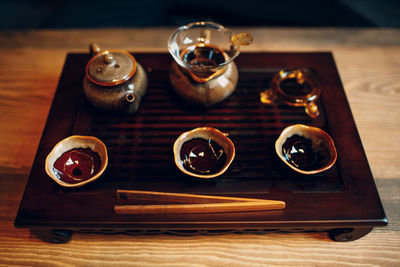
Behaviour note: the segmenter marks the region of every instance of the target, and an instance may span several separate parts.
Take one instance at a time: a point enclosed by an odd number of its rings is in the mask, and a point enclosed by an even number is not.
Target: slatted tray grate
[[[86,64],[90,58],[90,54],[68,54],[66,61],[15,222],[16,227],[28,227],[41,238],[53,242],[68,242],[72,231],[143,233],[190,232],[196,233],[233,231],[237,232],[283,230],[311,230],[324,229],[329,230],[333,238],[340,241],[354,240],[367,234],[373,227],[386,225],[387,221],[334,61],[332,53],[247,53],[240,55],[236,61],[239,71],[239,84],[233,95],[224,101],[208,109],[193,107],[179,100],[169,85],[168,74],[172,58],[167,54],[142,53],[134,55],[149,73],[149,90],[138,112],[132,115],[124,115],[98,110],[89,104],[83,94],[82,85]],[[166,192],[176,192],[252,197],[283,200],[288,205],[281,211],[242,212],[199,214],[124,215],[115,214],[114,205],[126,203],[115,196],[115,189],[133,189]],[[48,154],[59,141],[73,134],[98,136],[108,147],[110,161],[106,172],[97,180],[82,187],[73,189],[61,187],[48,177],[43,167]],[[228,171],[216,179],[199,179],[185,176],[177,170],[173,160],[172,146],[176,138],[183,132],[200,126],[211,126],[229,134],[236,147],[236,157]],[[304,123],[322,128],[332,136],[338,153],[338,160],[330,170],[318,175],[303,176],[289,169],[275,154],[274,143],[283,128],[294,123]],[[317,103],[322,115],[312,121],[302,109],[279,104],[264,105],[259,102],[259,93],[269,87],[272,75],[282,68],[306,68],[314,71],[322,86],[321,96]]]
[[[75,123],[75,129],[79,129],[78,133],[96,136],[106,143],[109,154],[109,165],[107,173],[102,179],[103,186],[128,187],[132,189],[143,189],[154,190],[154,183],[159,183],[161,189],[169,183],[169,187],[175,186],[174,191],[194,192],[237,193],[235,194],[264,193],[274,188],[296,192],[317,192],[342,190],[343,186],[335,168],[323,175],[304,177],[295,173],[279,161],[274,151],[274,143],[285,126],[298,123],[311,124],[325,129],[323,108],[320,103],[321,115],[312,121],[305,113],[303,108],[287,106],[278,102],[270,105],[262,104],[259,100],[259,93],[268,87],[275,70],[240,69],[240,78],[235,92],[226,100],[210,108],[204,108],[184,102],[175,95],[169,83],[167,71],[153,71],[149,73],[149,85],[147,93],[138,112],[132,115],[124,115],[112,112],[106,112],[92,108],[86,100],[82,100],[79,113],[82,114]],[[211,182],[200,182],[200,186],[191,188],[194,182],[193,178],[186,177],[177,170],[173,161],[172,147],[175,140],[181,133],[202,126],[214,127],[229,135],[236,148],[236,157],[230,168],[225,174]],[[153,182],[151,188],[147,186],[149,181]]]

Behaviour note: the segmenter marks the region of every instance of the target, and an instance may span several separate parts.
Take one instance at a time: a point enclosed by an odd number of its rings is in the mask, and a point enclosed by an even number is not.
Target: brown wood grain
[[[255,28],[237,29],[251,32],[255,40],[252,46],[245,47],[243,51],[324,51],[329,50],[333,52],[350,105],[390,224],[383,228],[376,228],[369,234],[359,240],[347,243],[331,241],[326,233],[273,233],[261,235],[251,234],[228,234],[216,236],[196,236],[152,235],[142,236],[87,234],[75,233],[70,243],[62,245],[49,244],[39,240],[25,229],[14,229],[13,222],[20,202],[67,52],[76,51],[86,51],[89,43],[95,41],[105,48],[119,48],[133,51],[166,51],[166,40],[173,29],[158,29],[54,30],[6,32],[0,32],[0,127],[1,131],[0,146],[0,265],[66,266],[119,266],[123,265],[138,266],[173,265],[182,266],[327,266],[333,265],[352,266],[400,266],[400,215],[399,208],[400,168],[398,135],[400,128],[400,29],[315,29]]]
[[[140,205],[117,205],[113,208],[116,214],[178,214],[182,213],[186,214],[195,213],[207,213],[230,212],[264,211],[269,210],[284,209],[286,202],[278,201],[267,200],[265,201],[237,202],[215,203],[191,204],[162,204]]]
[[[398,198],[392,198],[399,193],[399,183],[394,179],[380,179],[378,184],[389,218],[393,222],[385,228],[377,228],[366,236],[356,241],[344,243],[333,242],[326,233],[286,233],[252,234],[229,234],[213,236],[198,235],[194,236],[154,235],[137,236],[119,235],[86,234],[76,233],[68,244],[60,245],[49,244],[39,240],[24,229],[14,229],[11,222],[11,215],[7,223],[2,219],[0,254],[0,263],[4,265],[31,266],[83,266],[156,266],[164,264],[170,266],[222,266],[228,264],[235,266],[380,266],[398,266],[400,262],[400,253],[398,249],[400,240],[399,225],[400,220],[397,208],[400,204]]]
[[[190,204],[223,203],[237,202],[256,201],[267,201],[264,199],[249,198],[237,197],[216,196],[208,195],[204,195],[183,193],[179,193],[157,192],[153,191],[131,190],[124,190],[118,189],[116,192],[116,197],[123,200],[146,200],[154,202],[156,204],[170,204],[177,203]]]

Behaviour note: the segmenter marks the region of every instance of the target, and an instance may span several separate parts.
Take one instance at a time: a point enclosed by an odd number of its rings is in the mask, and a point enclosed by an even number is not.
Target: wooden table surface
[[[167,39],[174,28],[147,28],[145,29],[43,30],[0,32],[0,226],[0,266],[20,265],[77,266],[119,266],[123,265],[144,266],[164,265],[173,266],[274,266],[316,266],[338,265],[351,266],[400,266],[400,136],[400,29],[372,29],[234,28],[234,32],[247,31],[253,35],[254,41],[251,46],[243,47],[242,52],[251,51],[332,51],[356,122],[369,163],[389,221],[388,227],[376,228],[366,236],[356,241],[348,242],[334,242],[324,233],[273,233],[260,235],[252,234],[231,234],[212,236],[178,236],[170,235],[138,236],[90,234],[75,233],[69,243],[60,245],[46,243],[31,235],[28,229],[16,229],[13,224],[46,120],[67,52],[87,52],[89,42],[96,42],[104,48],[122,49],[137,52],[143,51],[166,52]]]

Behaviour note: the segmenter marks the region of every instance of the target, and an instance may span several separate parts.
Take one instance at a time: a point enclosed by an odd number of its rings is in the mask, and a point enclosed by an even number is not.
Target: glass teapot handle
[[[239,33],[232,36],[231,39],[232,43],[239,43],[239,45],[250,45],[252,43],[253,39],[253,38],[250,34],[246,32],[241,32],[243,33]]]

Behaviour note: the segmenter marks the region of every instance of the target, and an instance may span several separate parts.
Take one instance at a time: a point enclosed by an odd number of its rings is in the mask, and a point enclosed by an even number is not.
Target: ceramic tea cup
[[[104,143],[99,139],[95,137],[74,135],[64,139],[55,145],[51,152],[48,155],[45,162],[45,169],[47,174],[58,184],[65,187],[79,187],[98,179],[104,172],[108,164],[108,160],[107,149]],[[65,157],[65,161],[63,164],[63,170],[59,170],[58,159],[63,160]],[[91,176],[84,177],[85,172],[86,174],[85,168],[92,172]],[[75,155],[67,154],[70,151],[74,151]]]
[[[322,172],[332,167],[336,161],[337,157],[337,152],[332,138],[324,131],[316,127],[313,127],[301,124],[297,124],[286,127],[276,141],[275,146],[276,153],[283,162],[292,169],[299,173],[308,175],[309,174],[314,174]]]
[[[222,175],[229,167],[235,156],[235,148],[233,142],[223,133],[215,128],[207,127],[201,127],[182,133],[176,140],[173,146],[174,157],[175,163],[179,170],[188,175],[199,178],[213,178]]]

